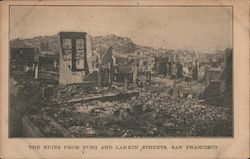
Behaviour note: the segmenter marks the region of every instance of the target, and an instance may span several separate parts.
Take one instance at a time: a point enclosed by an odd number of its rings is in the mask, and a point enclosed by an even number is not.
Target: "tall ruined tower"
[[[59,84],[64,84],[62,85],[81,83],[83,82],[85,77],[91,72],[92,72],[92,48],[91,43],[90,36],[88,36],[86,32],[60,32],[59,34],[60,48],[60,63],[59,80]]]

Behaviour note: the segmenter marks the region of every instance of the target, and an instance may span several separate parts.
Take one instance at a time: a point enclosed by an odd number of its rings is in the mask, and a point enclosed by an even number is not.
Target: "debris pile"
[[[53,96],[51,100],[57,102],[61,103],[59,102],[65,101],[65,102],[73,98],[73,97],[86,96],[93,95],[98,93],[96,89],[95,88],[85,84],[80,84],[82,85],[72,85],[64,86],[62,85],[55,88]]]
[[[73,137],[125,137],[168,136],[229,136],[232,128],[231,113],[230,106],[226,107],[207,104],[197,99],[193,99],[189,100],[182,98],[171,96],[161,91],[149,90],[144,90],[140,92],[139,96],[126,99],[122,98],[114,101],[109,101],[103,102],[96,100],[83,103],[68,103],[69,99],[78,96],[93,96],[97,94],[102,94],[110,92],[115,92],[114,88],[100,90],[84,85],[58,86],[42,84],[37,81],[32,81],[23,88],[26,93],[27,98],[33,99],[31,103],[33,111],[26,113],[32,116],[32,120],[39,125],[41,130],[45,131],[46,136],[58,137],[59,129],[52,128],[56,125],[51,123],[55,121],[69,132]],[[44,124],[41,117],[42,112],[47,112],[49,116],[43,115]],[[116,92],[120,91],[117,87]]]
[[[76,110],[67,115],[57,119],[76,136],[82,137],[87,136],[119,137],[129,137],[152,136],[194,136],[231,135],[228,134],[230,127],[230,109],[223,107],[203,104],[203,103],[196,100],[185,100],[178,98],[174,98],[170,96],[164,96],[156,92],[142,92],[138,98],[133,98],[129,100],[122,100],[111,102],[99,102],[95,101],[87,103],[75,105]],[[85,133],[87,130],[91,130],[92,134]]]

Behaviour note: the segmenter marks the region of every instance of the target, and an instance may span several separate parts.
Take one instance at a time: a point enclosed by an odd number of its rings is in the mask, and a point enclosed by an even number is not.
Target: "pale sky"
[[[35,36],[51,35],[56,34],[61,31],[78,31],[87,32],[91,35],[102,35],[113,34],[131,38],[135,43],[146,46],[170,48],[175,49],[193,49],[205,52],[219,49],[223,50],[229,47],[232,48],[232,7],[86,7],[88,6],[80,7],[53,6],[48,7],[44,6],[12,6],[10,14],[10,39],[18,38],[31,38]]]

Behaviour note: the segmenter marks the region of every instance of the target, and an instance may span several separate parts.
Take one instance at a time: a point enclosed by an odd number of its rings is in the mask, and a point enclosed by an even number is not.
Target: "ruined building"
[[[90,37],[88,36],[86,32],[61,32],[59,33],[60,39],[60,43],[61,47],[60,54],[60,60],[59,83],[64,85],[67,84],[82,83],[84,79],[88,74],[92,72],[92,50]]]
[[[226,49],[225,53],[224,66],[225,66],[223,70],[220,68],[206,68],[206,76],[205,74],[206,83],[209,84],[207,88],[205,89],[204,94],[205,99],[211,103],[215,104],[220,105],[223,103],[226,105],[232,105],[232,77],[232,49]]]
[[[217,81],[221,80],[222,73],[222,69],[218,68],[212,68],[206,67],[205,70],[205,82],[208,84],[210,84],[211,81]]]
[[[179,63],[178,62],[176,68],[177,66],[177,78],[183,78],[183,65],[182,65]]]
[[[232,64],[233,60],[232,62],[233,50],[231,49],[226,49],[225,56],[225,71],[224,69],[225,73],[225,100],[226,104],[232,104],[232,97],[233,99],[232,92],[232,77],[233,79],[232,72],[233,67],[232,69],[233,62]]]
[[[35,49],[33,48],[11,48],[11,60],[16,60],[17,63],[33,63],[35,54]]]
[[[195,65],[192,70],[193,72],[192,76],[193,80],[197,80],[198,78],[198,62],[196,59],[195,64]]]
[[[159,57],[155,57],[155,66],[157,73],[161,75],[165,75],[165,76],[169,74],[169,70],[168,63],[169,59],[168,57],[158,56]]]
[[[10,66],[13,66],[13,63],[15,63],[15,67],[19,68],[18,69],[18,70],[26,72],[32,72],[33,67],[34,59],[36,53],[35,48],[25,48],[27,47],[20,48],[16,48],[12,47],[10,53]]]

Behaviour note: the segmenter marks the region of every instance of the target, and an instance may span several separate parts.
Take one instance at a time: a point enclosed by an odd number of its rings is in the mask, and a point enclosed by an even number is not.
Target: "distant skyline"
[[[131,38],[136,44],[158,48],[198,50],[202,52],[209,52],[215,50],[223,50],[227,48],[232,48],[232,7],[106,7],[78,7],[56,6],[51,7],[41,6],[12,6],[10,12],[10,39],[21,38],[31,38],[35,36],[44,36],[56,34],[61,31],[78,31],[87,32],[91,35],[96,36],[113,34],[119,36]]]

